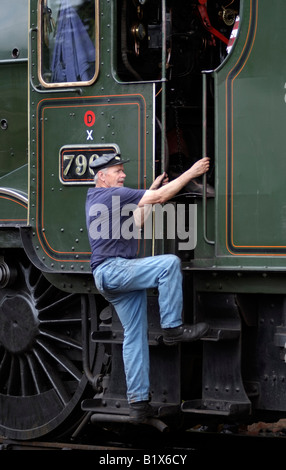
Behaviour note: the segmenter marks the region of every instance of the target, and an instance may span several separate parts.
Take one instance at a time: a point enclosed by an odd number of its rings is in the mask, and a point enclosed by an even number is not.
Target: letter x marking
[[[93,130],[87,130],[87,140],[93,140],[93,135],[92,137]]]

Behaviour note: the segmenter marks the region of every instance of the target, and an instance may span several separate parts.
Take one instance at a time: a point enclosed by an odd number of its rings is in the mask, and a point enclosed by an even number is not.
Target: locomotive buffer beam
[[[202,383],[202,398],[193,400],[185,400],[181,407],[183,412],[230,416],[241,414],[249,414],[251,411],[251,403],[245,390],[241,374],[241,320],[239,311],[234,296],[214,293],[202,293],[199,298],[198,307],[200,315],[210,324],[210,331],[208,336],[203,339],[203,360]]]

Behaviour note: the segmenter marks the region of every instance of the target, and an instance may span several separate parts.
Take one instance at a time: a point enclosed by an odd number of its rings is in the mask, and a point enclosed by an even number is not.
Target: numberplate
[[[59,174],[60,180],[64,185],[85,184],[92,184],[94,177],[94,171],[89,167],[90,163],[103,154],[115,153],[119,153],[119,149],[117,145],[110,145],[112,146],[83,147],[85,146],[62,147],[60,151],[60,169]]]

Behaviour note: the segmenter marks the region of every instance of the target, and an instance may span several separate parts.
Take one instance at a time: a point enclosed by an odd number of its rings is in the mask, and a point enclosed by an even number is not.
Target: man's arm
[[[141,199],[138,204],[139,207],[143,207],[145,205],[162,204],[169,200],[177,194],[187,183],[193,179],[198,177],[205,173],[209,170],[209,163],[210,159],[208,157],[204,157],[196,162],[187,170],[182,174],[175,179],[157,189],[150,187],[150,189],[146,191]],[[157,179],[161,177],[163,180],[164,174],[157,178]]]
[[[134,218],[136,227],[141,228],[143,227],[145,222],[149,216],[152,209],[152,205],[148,203],[148,205],[137,207],[133,213]],[[167,184],[168,182],[168,177],[166,173],[164,171],[164,173],[158,176],[154,181],[150,187],[149,190],[156,190],[160,187]]]

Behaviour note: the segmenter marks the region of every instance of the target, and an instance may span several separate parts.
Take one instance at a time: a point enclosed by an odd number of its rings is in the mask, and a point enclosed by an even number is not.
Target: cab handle
[[[207,157],[207,98],[207,78],[208,74],[212,73],[212,71],[203,71],[202,74],[203,79],[202,102],[202,151],[203,157]],[[203,176],[203,235],[205,242],[211,245],[215,245],[215,241],[209,239],[207,233],[207,177],[206,172]]]

